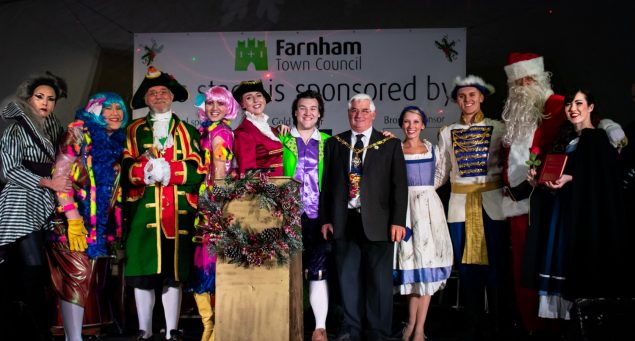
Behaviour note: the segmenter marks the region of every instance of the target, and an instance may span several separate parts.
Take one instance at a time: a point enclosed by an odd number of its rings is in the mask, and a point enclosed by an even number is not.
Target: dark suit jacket
[[[361,193],[361,213],[363,226],[366,237],[371,241],[390,241],[390,224],[405,226],[407,203],[407,183],[405,163],[400,141],[394,138],[387,141],[376,149],[370,147],[366,152],[363,164],[363,173],[360,187]],[[334,239],[343,238],[347,221],[348,209],[348,195],[349,185],[348,176],[350,165],[350,150],[333,137],[326,142],[325,149],[322,191],[320,196],[319,217],[321,224],[329,223],[334,226]],[[369,145],[384,138],[380,132],[373,130],[371,135]],[[350,130],[337,135],[343,140],[350,143],[352,133]]]

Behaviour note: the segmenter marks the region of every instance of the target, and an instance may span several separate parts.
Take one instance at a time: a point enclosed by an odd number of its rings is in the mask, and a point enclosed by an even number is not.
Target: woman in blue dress
[[[399,123],[404,132],[405,137],[402,146],[406,162],[408,181],[408,197],[407,228],[412,230],[412,236],[398,243],[396,249],[395,290],[402,295],[408,295],[409,319],[403,333],[403,340],[425,340],[424,325],[432,294],[445,287],[446,281],[450,274],[453,261],[453,251],[444,209],[436,190],[442,183],[442,178],[435,172],[438,152],[437,147],[419,136],[425,128],[427,119],[423,111],[414,105],[403,109],[399,118]]]

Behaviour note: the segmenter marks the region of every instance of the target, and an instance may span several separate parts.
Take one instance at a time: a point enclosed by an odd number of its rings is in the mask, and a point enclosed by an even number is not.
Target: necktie
[[[350,171],[349,176],[350,188],[349,195],[349,199],[354,199],[359,197],[360,193],[360,183],[362,174],[362,170],[363,162],[362,163],[363,152],[360,151],[364,148],[364,145],[362,139],[364,135],[362,134],[357,134],[353,152],[352,154]],[[359,151],[361,152],[356,153],[355,151]]]
[[[352,172],[353,168],[359,168],[359,174],[361,175],[362,164],[362,160],[363,152],[361,152],[357,154],[354,152],[352,156],[352,161],[351,170]],[[362,138],[365,136],[362,134],[357,134],[356,137],[356,142],[354,146],[354,150],[359,150],[363,149],[364,146]]]

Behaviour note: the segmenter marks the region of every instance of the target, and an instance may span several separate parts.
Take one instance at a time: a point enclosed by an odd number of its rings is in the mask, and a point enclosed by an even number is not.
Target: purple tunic
[[[309,139],[308,146],[301,137],[296,137],[296,143],[298,151],[298,159],[294,178],[302,183],[301,190],[302,200],[304,207],[305,214],[312,219],[316,219],[318,214],[319,191],[318,170],[318,158],[319,150],[318,146],[319,142],[313,139]]]

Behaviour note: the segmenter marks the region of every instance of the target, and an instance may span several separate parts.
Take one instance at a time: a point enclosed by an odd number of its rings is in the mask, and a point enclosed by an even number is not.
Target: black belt
[[[24,160],[22,160],[22,165],[27,169],[33,173],[42,177],[47,177],[51,176],[52,171],[53,163],[47,162],[41,163],[43,162],[35,162]]]

